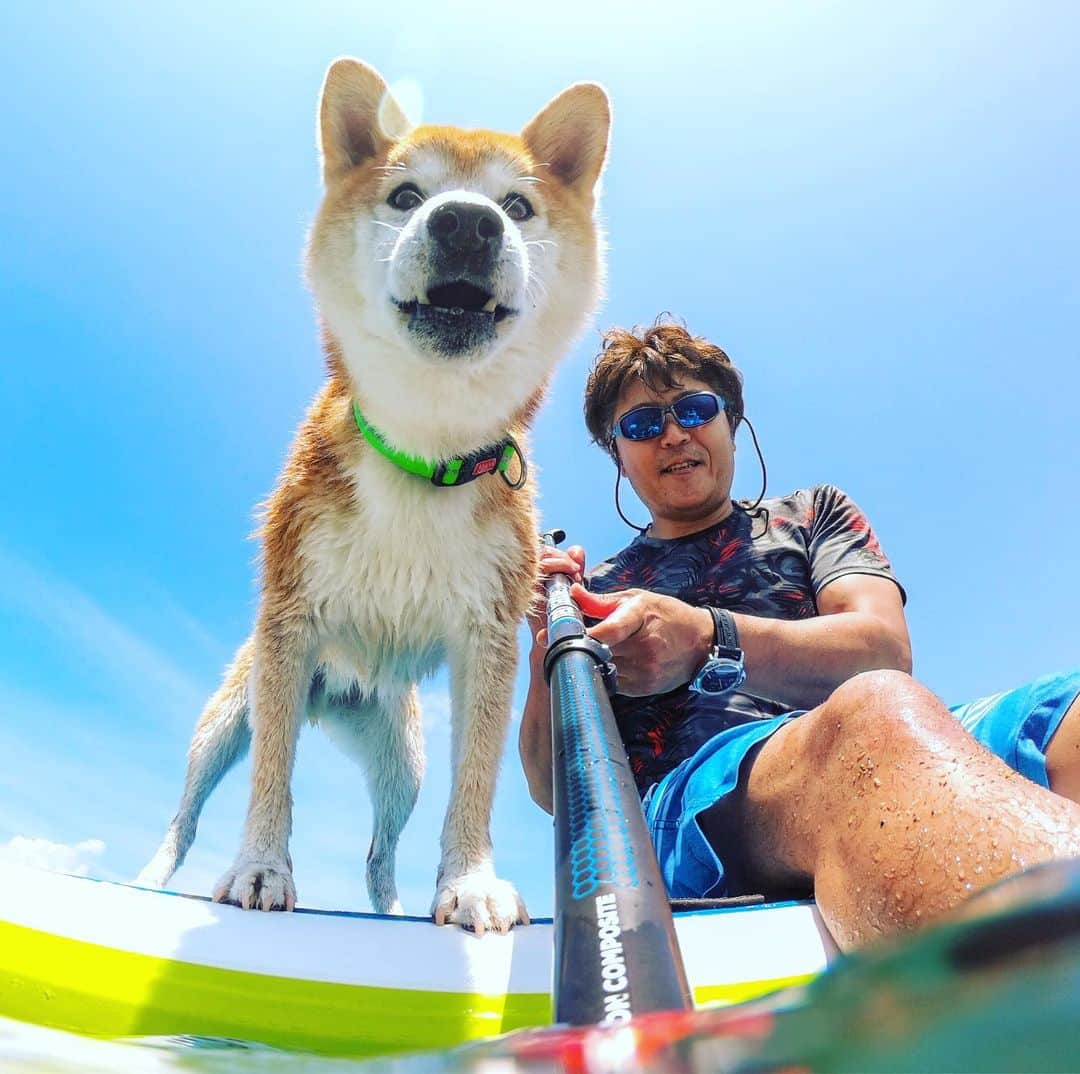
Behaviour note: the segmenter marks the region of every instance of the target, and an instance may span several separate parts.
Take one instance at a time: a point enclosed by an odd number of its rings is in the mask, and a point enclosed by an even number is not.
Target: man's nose
[[[669,411],[663,415],[664,424],[661,436],[661,443],[674,445],[684,443],[689,439],[688,431],[681,426],[675,419],[674,415]]]

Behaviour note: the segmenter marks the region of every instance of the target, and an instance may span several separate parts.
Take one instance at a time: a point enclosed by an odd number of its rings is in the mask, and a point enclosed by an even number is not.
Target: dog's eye
[[[387,203],[392,207],[401,211],[412,211],[421,205],[424,200],[423,196],[418,187],[412,183],[404,183],[393,190],[387,199]]]
[[[523,196],[519,194],[510,194],[503,200],[502,207],[511,220],[519,223],[523,222],[536,215],[529,201]]]

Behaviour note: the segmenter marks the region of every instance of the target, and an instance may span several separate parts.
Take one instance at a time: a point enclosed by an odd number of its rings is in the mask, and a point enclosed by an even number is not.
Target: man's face
[[[617,434],[615,444],[622,469],[638,496],[649,510],[653,520],[651,535],[665,539],[696,532],[724,519],[731,511],[730,493],[734,471],[734,442],[727,415],[722,411],[706,425],[685,430],[668,412],[662,433],[651,440],[633,441]],[[685,377],[679,386],[657,393],[636,380],[630,382],[620,396],[615,411],[616,421],[633,408],[647,404],[667,405],[681,397],[701,391],[712,391],[709,385],[693,377]]]

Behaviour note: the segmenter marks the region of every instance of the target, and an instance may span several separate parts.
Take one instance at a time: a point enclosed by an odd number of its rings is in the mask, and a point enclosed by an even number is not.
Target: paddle
[[[692,1009],[692,1000],[675,933],[670,907],[607,692],[614,689],[614,669],[607,647],[587,636],[581,613],[570,597],[570,578],[553,574],[546,582],[549,644],[543,667],[551,690],[556,871],[554,1004],[556,1021],[575,1025],[619,1023],[646,1011]],[[566,536],[561,530],[542,535],[544,546],[553,547]]]

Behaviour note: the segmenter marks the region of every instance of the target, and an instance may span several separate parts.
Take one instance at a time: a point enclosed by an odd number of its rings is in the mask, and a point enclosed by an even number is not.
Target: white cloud
[[[423,724],[426,731],[430,732],[449,727],[451,706],[448,683],[445,673],[438,676],[442,688],[429,687],[422,690],[419,697],[423,719]]]
[[[73,845],[67,845],[36,837],[15,836],[5,844],[0,844],[0,863],[7,862],[26,865],[51,871],[80,876],[89,876],[100,867],[98,862],[107,847],[101,839],[87,839]]]

